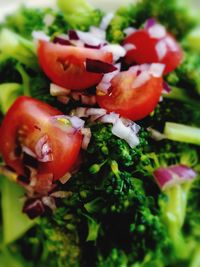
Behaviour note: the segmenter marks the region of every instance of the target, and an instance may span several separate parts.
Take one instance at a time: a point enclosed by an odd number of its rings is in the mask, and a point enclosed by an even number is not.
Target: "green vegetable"
[[[0,109],[4,115],[8,110],[17,97],[21,95],[22,93],[22,86],[20,84],[14,83],[7,83],[3,84],[0,84]]]
[[[0,32],[0,61],[4,59],[4,58],[8,58],[11,57],[17,60],[21,63],[34,70],[38,68],[38,64],[36,54],[34,43],[30,41],[13,32],[8,29],[3,28]]]
[[[79,29],[84,30],[88,30],[91,25],[91,20],[93,26],[98,26],[101,20],[103,15],[101,11],[100,10],[96,10],[85,0],[76,0],[72,2],[71,2],[67,0],[57,0],[57,2],[58,6],[63,13],[67,22],[68,22],[71,28]]]
[[[196,28],[188,34],[187,38],[186,36],[187,43],[190,48],[191,49],[199,53],[200,51],[200,27],[199,27],[197,28]]]
[[[188,126],[180,124],[178,124],[170,122],[166,122],[165,126],[164,133],[168,139],[175,141],[184,142],[193,144],[200,145],[200,129],[198,128]]]
[[[1,187],[2,203],[2,209],[3,215],[2,213],[3,221],[3,241],[5,245],[13,242],[25,234],[25,232],[33,226],[34,222],[29,220],[22,212],[23,202],[19,200],[24,194],[24,189],[20,186],[14,183],[9,181],[6,177],[1,177],[2,181]]]

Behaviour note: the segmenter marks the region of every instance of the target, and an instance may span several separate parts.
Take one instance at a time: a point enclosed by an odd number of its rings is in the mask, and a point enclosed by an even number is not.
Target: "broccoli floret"
[[[8,28],[22,36],[28,39],[32,39],[32,32],[35,31],[43,31],[51,35],[57,32],[59,33],[66,32],[68,28],[68,26],[63,14],[61,12],[55,11],[49,8],[43,9],[21,7],[21,8],[17,10],[15,14],[11,14],[13,15],[7,17],[3,26]]]
[[[63,13],[67,22],[68,22],[71,28],[83,30],[88,30],[91,25],[91,20],[93,26],[98,26],[101,20],[103,15],[102,11],[94,9],[86,0],[76,0],[72,2],[65,0],[57,0],[57,2],[58,6]]]
[[[185,57],[183,62],[175,71],[168,75],[167,80],[170,84],[185,89],[185,90],[189,96],[198,97],[199,97],[200,93],[200,78],[199,74],[200,70],[200,56],[198,53],[188,52],[185,55]]]
[[[180,6],[176,0],[170,0],[166,2],[165,0],[157,0],[151,1],[147,0],[143,0],[138,3],[124,8],[124,7],[118,10],[115,16],[111,22],[108,32],[108,36],[110,41],[115,42],[119,42],[123,40],[124,36],[123,31],[126,27],[131,26],[139,28],[143,25],[146,20],[153,17],[157,19],[161,23],[165,25],[169,32],[172,32],[178,39],[182,39],[192,28],[194,28],[197,23],[197,19],[196,19],[191,15],[186,7]]]
[[[0,31],[0,61],[3,61],[8,58],[12,58],[18,61],[28,67],[34,70],[38,70],[38,61],[36,55],[35,47],[34,43],[9,30],[5,28]]]

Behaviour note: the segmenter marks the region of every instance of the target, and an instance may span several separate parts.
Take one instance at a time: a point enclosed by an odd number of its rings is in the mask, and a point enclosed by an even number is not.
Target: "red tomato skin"
[[[128,118],[134,121],[140,120],[144,118],[150,114],[155,108],[159,101],[162,92],[163,86],[163,79],[159,78],[151,77],[149,81],[142,86],[137,88],[132,89],[132,84],[135,78],[133,74],[128,71],[124,71],[117,75],[111,82],[111,86],[107,95],[97,95],[97,101],[100,107],[105,109],[110,112],[115,112],[126,118]]]
[[[7,113],[2,123],[0,130],[1,139],[0,140],[0,151],[6,164],[11,167],[20,175],[24,175],[24,167],[21,159],[16,157],[14,153],[16,146],[17,137],[21,136],[23,144],[34,152],[35,150],[35,145],[39,139],[46,134],[47,134],[52,147],[53,155],[53,161],[49,162],[39,162],[38,171],[38,176],[49,173],[53,173],[53,179],[58,180],[59,179],[68,172],[75,162],[79,154],[82,141],[82,135],[78,132],[73,135],[68,135],[50,122],[50,116],[62,115],[61,112],[45,103],[29,97],[22,96],[17,99]]]
[[[168,33],[165,38],[161,39],[152,38],[146,29],[142,29],[144,30],[139,30],[126,37],[123,43],[124,45],[127,44],[133,44],[135,47],[135,49],[130,50],[126,53],[125,60],[128,65],[130,65],[134,63],[142,64],[147,63],[161,63],[166,65],[164,72],[164,74],[167,74],[175,69],[181,64],[183,57],[183,52],[180,46],[172,35]],[[165,55],[162,60],[160,60],[156,51],[156,46],[158,42],[164,39],[169,37],[172,43],[173,41],[173,45],[176,51],[172,51],[169,46]]]
[[[112,63],[113,59],[112,53],[105,52],[95,49],[83,48],[70,46],[66,46],[43,41],[39,41],[38,51],[39,63],[42,69],[52,82],[67,89],[74,90],[83,90],[96,85],[101,81],[103,75],[102,74],[87,72],[85,68],[85,62],[87,58],[91,59],[100,60],[107,63]],[[66,66],[66,70],[64,68],[63,62]]]

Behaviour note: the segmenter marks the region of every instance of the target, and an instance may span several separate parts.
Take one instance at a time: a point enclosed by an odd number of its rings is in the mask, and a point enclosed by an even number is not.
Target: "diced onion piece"
[[[115,124],[116,122],[119,118],[120,117],[119,114],[112,112],[109,114],[107,114],[100,118],[99,121],[103,123],[108,123]]]
[[[132,34],[133,33],[137,31],[138,30],[132,27],[129,27],[123,30],[123,31],[127,36]]]
[[[105,41],[106,37],[106,33],[105,30],[98,28],[94,26],[91,26],[90,29],[90,33],[94,35],[96,37],[102,40],[103,41]]]
[[[57,85],[53,83],[51,83],[50,86],[50,94],[53,96],[65,96],[69,95],[71,91],[70,90],[63,87]]]
[[[53,40],[53,43],[57,43],[61,45],[72,45],[71,41],[69,39],[68,35],[63,34],[61,35],[55,36]]]
[[[134,89],[138,88],[142,86],[148,82],[150,78],[150,75],[148,71],[144,71],[142,72],[137,76],[132,85],[133,90]]]
[[[123,46],[126,51],[127,52],[131,50],[137,49],[136,48],[136,46],[134,44],[128,43]]]
[[[66,104],[64,105],[68,104],[68,103],[70,99],[68,96],[59,96],[58,95],[57,100],[63,104]]]
[[[163,58],[166,56],[168,49],[167,51],[167,46],[164,40],[162,40],[158,42],[155,47],[158,57],[158,58],[160,61],[164,59]]]
[[[126,51],[123,46],[116,44],[109,44],[111,45],[106,45],[100,50],[107,52],[111,52],[113,55],[113,59],[115,62],[122,57],[124,57],[126,55]]]
[[[92,136],[90,128],[82,128],[81,131],[82,134],[84,135],[82,143],[82,149],[86,150],[87,149],[91,139],[91,135]]]
[[[79,97],[82,99],[80,99],[83,104],[92,106],[96,104],[97,103],[96,98],[96,96],[94,95],[85,95],[83,94]]]
[[[81,119],[76,116],[71,116],[73,117],[69,117],[69,119],[72,125],[75,129],[79,129],[83,128],[85,123],[84,120]]]
[[[77,107],[73,113],[74,115],[80,118],[84,117],[88,117],[87,113],[85,112],[87,112],[87,108],[83,107],[78,107],[78,109]]]
[[[35,146],[35,152],[37,156],[38,161],[43,162],[48,162],[53,161],[53,157],[51,145],[49,142],[48,134],[47,136],[46,134],[40,138],[37,142]]]
[[[108,27],[110,23],[114,16],[114,13],[109,13],[105,15],[102,20],[100,24],[100,28],[104,30],[106,30]]]
[[[165,65],[160,63],[153,63],[152,65],[151,63],[149,70],[149,74],[150,74],[155,77],[162,77],[163,73],[164,73]]]
[[[97,115],[102,116],[106,114],[108,112],[104,109],[100,108],[91,108],[87,109],[86,113],[88,116]]]
[[[33,31],[32,34],[32,36],[35,41],[39,41],[40,40],[49,42],[50,41],[50,37],[45,34],[44,32],[40,31]]]
[[[62,191],[58,191],[51,193],[50,197],[51,196],[55,198],[67,198],[72,196],[72,192]]]
[[[42,197],[42,203],[53,211],[55,211],[57,207],[56,208],[56,204],[54,198],[49,196],[46,196]]]
[[[167,189],[176,185],[180,184],[193,180],[197,175],[195,171],[189,167],[185,165],[171,165],[173,166],[166,167],[162,167],[155,170],[153,174],[156,181],[158,185],[163,191]]]
[[[175,52],[179,49],[177,45],[176,44],[176,43],[172,37],[168,36],[164,39],[164,40],[167,46],[169,47],[172,52]]]
[[[164,38],[165,37],[167,33],[165,27],[159,24],[156,24],[154,25],[148,29],[149,34],[151,38],[160,39]]]
[[[86,69],[88,72],[97,73],[109,73],[115,71],[117,68],[112,64],[105,62],[104,62],[100,60],[96,60],[87,58],[86,61]]]
[[[45,211],[42,201],[38,199],[28,199],[25,203],[23,209],[23,213],[26,213],[30,219],[33,219],[42,215]]]
[[[172,91],[172,90],[168,83],[164,81],[163,82],[163,93],[168,94]]]
[[[148,29],[157,24],[156,20],[153,18],[151,18],[147,20],[144,27],[146,29]]]
[[[67,173],[62,177],[58,180],[63,184],[65,184],[71,177],[72,176],[71,173],[67,172],[69,173]]]
[[[112,133],[118,137],[125,140],[130,146],[132,148],[138,145],[139,143],[139,139],[135,133],[132,129],[131,127],[126,127],[123,123],[121,119],[118,119],[115,123],[112,128]]]

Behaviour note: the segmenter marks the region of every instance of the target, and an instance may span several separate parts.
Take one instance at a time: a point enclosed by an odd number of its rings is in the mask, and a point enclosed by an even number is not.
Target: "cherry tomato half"
[[[85,65],[86,59],[90,59],[99,60],[108,63],[112,63],[112,53],[100,51],[101,50],[78,47],[68,46],[42,41],[40,40],[38,50],[39,62],[42,68],[45,73],[50,79],[52,81],[58,85],[66,88],[72,90],[83,90],[93,86],[99,83],[102,77],[102,74],[90,72],[86,71]]]
[[[64,176],[72,167],[77,159],[81,146],[82,140],[82,136],[80,132],[65,131],[64,127],[59,127],[52,118],[58,115],[62,115],[61,112],[45,103],[29,97],[22,96],[17,99],[9,110],[4,119],[0,129],[0,151],[6,164],[16,171],[17,174],[22,176],[26,175],[26,171],[27,167],[35,168],[35,177],[40,180],[37,185],[40,184],[40,187],[44,186],[44,180],[48,180],[48,175],[52,176],[52,180],[57,180]],[[24,153],[29,156],[33,154],[28,163],[26,158],[24,159]],[[36,166],[32,166],[33,163]]]
[[[166,74],[174,70],[178,66],[179,66],[182,60],[183,56],[183,52],[180,46],[172,35],[167,32],[164,37],[160,38],[151,37],[148,29],[143,29],[134,32],[125,38],[123,45],[130,44],[134,46],[133,49],[128,50],[127,55],[126,53],[125,59],[126,63],[130,65],[134,63],[142,64],[145,63],[161,63],[166,65],[164,72]]]
[[[97,93],[97,101],[100,107],[104,108],[110,112],[115,112],[126,118],[136,121],[142,119],[148,115],[153,111],[157,104],[161,95],[163,86],[163,79],[150,76],[149,80],[142,85],[136,88],[133,88],[134,80],[137,78],[135,74],[131,73],[133,72],[129,70],[120,73],[111,80],[111,86],[109,89],[107,94],[103,95]]]

